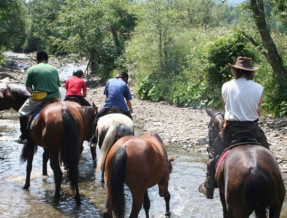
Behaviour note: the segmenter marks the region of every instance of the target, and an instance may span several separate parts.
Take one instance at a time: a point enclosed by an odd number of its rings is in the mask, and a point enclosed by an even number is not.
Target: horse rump
[[[270,184],[270,180],[268,178],[272,175],[268,175],[268,173],[257,167],[255,168],[250,168],[248,173],[243,181],[244,181],[243,185],[242,194],[243,204],[247,207],[255,211],[256,216],[261,217],[265,217],[267,212],[266,208],[267,209],[270,203],[268,199],[270,199],[270,185],[274,184]]]

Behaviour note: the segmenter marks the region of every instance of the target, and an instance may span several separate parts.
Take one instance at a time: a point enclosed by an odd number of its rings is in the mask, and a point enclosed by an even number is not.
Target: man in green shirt
[[[31,93],[31,95],[19,110],[20,127],[21,135],[18,140],[18,143],[26,143],[28,136],[27,124],[28,120],[28,115],[35,110],[41,106],[44,100],[51,98],[60,98],[60,91],[59,93],[60,82],[58,73],[57,69],[48,63],[48,54],[44,51],[39,51],[37,54],[37,64],[28,69],[28,71],[25,85],[27,90]]]

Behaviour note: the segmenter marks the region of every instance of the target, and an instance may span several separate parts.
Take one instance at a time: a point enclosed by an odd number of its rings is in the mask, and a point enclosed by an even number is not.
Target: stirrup
[[[198,190],[200,190],[198,191],[205,195],[206,198],[209,199],[213,199],[214,192],[214,188],[209,188],[205,186],[205,183],[203,183],[199,186]]]

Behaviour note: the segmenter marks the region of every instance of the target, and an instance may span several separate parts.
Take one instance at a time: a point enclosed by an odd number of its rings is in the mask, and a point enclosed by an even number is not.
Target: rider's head
[[[79,78],[83,76],[84,74],[82,70],[80,69],[77,70],[73,72],[73,76],[79,77]]]
[[[119,78],[120,78],[127,83],[128,83],[129,76],[127,72],[122,72],[119,74]]]
[[[234,65],[230,64],[229,65],[231,69],[231,71],[235,78],[236,79],[243,77],[244,77],[248,80],[252,80],[254,77],[254,73],[260,68],[258,67],[254,67],[252,64],[252,59],[247,57],[240,57],[240,55],[237,59],[236,63]]]
[[[47,63],[48,61],[48,54],[44,51],[39,51],[37,54],[37,62],[39,63],[43,63],[41,62]]]

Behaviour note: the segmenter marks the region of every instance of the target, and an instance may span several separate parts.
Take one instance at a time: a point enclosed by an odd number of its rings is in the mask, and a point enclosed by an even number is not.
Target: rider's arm
[[[26,87],[26,89],[31,95],[33,91],[33,88],[30,87]]]
[[[221,100],[223,109],[225,109],[225,102],[222,96],[221,95]]]
[[[127,100],[127,105],[129,109],[130,113],[132,113],[133,112],[132,105],[130,100]]]
[[[261,109],[263,98],[263,92],[262,95],[258,104],[258,106],[257,113],[259,117],[261,114]]]

